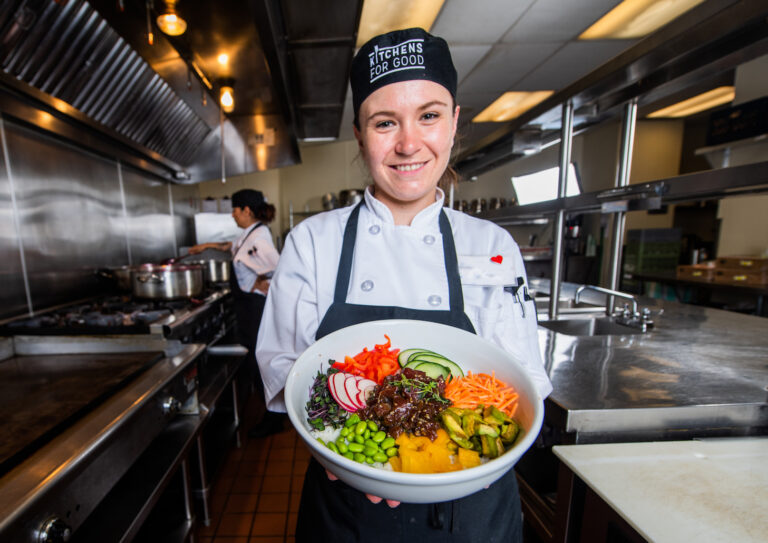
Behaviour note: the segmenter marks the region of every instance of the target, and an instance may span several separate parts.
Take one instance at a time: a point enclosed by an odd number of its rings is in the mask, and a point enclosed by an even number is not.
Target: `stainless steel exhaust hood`
[[[352,55],[361,0],[345,0],[325,34],[317,31],[318,21],[328,13],[322,2],[308,2],[300,10],[297,1],[259,0],[183,0],[176,7],[189,26],[184,35],[171,38],[160,32],[153,21],[164,5],[162,0],[10,0],[0,3],[0,88],[7,93],[33,98],[34,106],[86,125],[124,147],[175,182],[197,182],[221,177],[223,153],[226,176],[292,165],[300,162],[298,138],[337,136],[346,87],[346,72]],[[222,117],[218,104],[219,87],[226,83],[234,86],[235,110]],[[222,51],[230,57],[226,64],[216,60]],[[326,64],[332,60],[338,73],[331,74]],[[154,44],[148,43],[148,28],[153,32]],[[20,120],[35,124],[29,113]],[[318,125],[318,111],[322,115],[323,125]],[[333,55],[328,55],[328,47],[335,47]],[[318,85],[318,73],[326,76]]]

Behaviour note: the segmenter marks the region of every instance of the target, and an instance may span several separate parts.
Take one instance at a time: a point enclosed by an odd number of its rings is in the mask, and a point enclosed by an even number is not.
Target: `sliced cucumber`
[[[424,353],[424,352],[417,355],[405,367],[414,367],[411,363],[429,362],[438,364],[446,367],[451,375],[458,378],[464,377],[464,374],[459,365],[441,355],[434,353]]]
[[[440,356],[439,354],[429,350],[423,349],[414,349],[408,356],[408,358],[406,364],[407,366],[407,362],[411,362],[412,361],[418,356],[422,354],[426,354]]]
[[[450,374],[450,370],[446,367],[440,364],[431,362],[422,362],[412,367],[414,370],[423,372],[429,377],[433,379],[438,379],[439,377],[443,377],[443,379],[447,379]]]
[[[409,357],[414,354],[419,353],[426,352],[430,352],[422,349],[414,348],[412,349],[406,349],[402,351],[398,354],[398,362],[401,367],[405,367],[409,360]]]

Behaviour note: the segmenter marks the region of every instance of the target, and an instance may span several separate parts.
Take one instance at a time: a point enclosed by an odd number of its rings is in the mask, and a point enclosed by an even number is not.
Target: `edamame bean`
[[[375,432],[379,429],[378,428],[375,422],[371,420],[367,420],[367,425],[371,432]]]
[[[369,447],[365,447],[363,451],[363,454],[367,457],[372,457],[378,450],[374,448]]]
[[[323,445],[325,445],[325,443],[322,439],[318,437],[319,438],[316,438],[318,442],[322,444]]]
[[[351,460],[354,460],[354,453],[348,451],[344,453],[343,452],[343,456]]]
[[[371,438],[374,442],[378,443],[382,443],[386,438],[386,433],[383,431],[378,431],[373,434]]]
[[[361,421],[356,424],[355,429],[355,434],[358,435],[362,435],[366,429],[367,425],[365,421]]]
[[[395,444],[395,439],[391,437],[388,437],[382,441],[380,447],[385,450],[392,448]]]
[[[345,422],[345,427],[352,427],[352,426],[357,424],[360,420],[359,416],[355,413],[353,413]]]
[[[342,437],[346,437],[350,432],[350,428],[346,427],[345,427],[341,429],[340,436]]]
[[[387,448],[385,452],[388,457],[392,457],[397,455],[398,454],[398,450],[396,447],[392,447],[388,449]]]
[[[376,452],[373,456],[373,460],[376,462],[382,463],[386,463],[388,459],[388,457],[385,452],[378,451],[380,452]]]
[[[353,442],[348,444],[348,450],[353,452],[354,453],[360,453],[364,450],[364,446],[363,445],[358,443]]]
[[[328,442],[327,445],[328,448],[334,452],[338,454],[340,454],[340,452],[335,442]]]
[[[363,435],[364,439],[369,439],[371,434],[369,429],[366,428],[362,435]]]
[[[354,455],[353,460],[357,462],[362,463],[366,461],[366,457],[361,453],[354,453]]]
[[[337,447],[340,453],[344,454],[348,452],[348,447],[347,443],[343,440],[339,441],[337,441]]]
[[[355,435],[354,438],[354,442],[361,444],[363,444],[365,440],[363,436],[361,435]]]
[[[373,458],[371,457],[366,457],[365,460],[366,463],[369,464],[373,464],[374,462]]]
[[[379,450],[379,445],[375,442],[370,439],[366,439],[364,443],[364,446],[369,447],[374,449]]]

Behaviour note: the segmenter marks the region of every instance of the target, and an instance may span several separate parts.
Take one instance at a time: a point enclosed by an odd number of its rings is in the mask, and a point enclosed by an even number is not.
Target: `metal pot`
[[[132,274],[136,267],[127,265],[118,267],[101,269],[96,272],[99,276],[112,280],[117,288],[122,291],[132,291]]]
[[[206,283],[225,283],[229,281],[230,277],[230,262],[226,260],[207,259],[203,260],[190,261],[190,263],[199,264],[203,269],[204,279]]]
[[[165,265],[145,264],[135,269],[132,278],[132,287],[133,295],[140,298],[169,300],[173,299],[195,297],[202,293],[204,285],[203,272],[202,266],[198,264],[173,264]]]

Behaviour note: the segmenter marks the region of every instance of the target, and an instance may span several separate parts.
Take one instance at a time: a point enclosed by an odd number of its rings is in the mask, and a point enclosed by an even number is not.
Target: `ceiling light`
[[[234,92],[232,86],[225,85],[220,87],[220,104],[223,111],[227,113],[231,113],[234,109]]]
[[[735,94],[735,90],[733,86],[722,86],[667,107],[656,111],[648,115],[649,118],[676,118],[685,117],[733,101]]]
[[[578,37],[583,40],[606,39],[630,39],[642,37],[651,33],[704,1],[705,0],[624,0],[595,23]]]
[[[366,0],[363,4],[363,8],[358,29],[357,47],[361,46],[375,36],[395,30],[419,27],[429,31],[442,7],[445,0],[421,0],[417,2],[410,0]]]
[[[229,63],[229,55],[225,53],[222,53],[217,56],[217,60],[220,65],[225,66]]]
[[[183,34],[187,27],[186,21],[178,15],[175,8],[176,0],[166,0],[166,10],[162,14],[158,16],[156,22],[161,31],[170,36],[177,36]]]
[[[471,122],[502,122],[511,120],[519,116],[526,111],[532,108],[552,95],[555,91],[546,91],[520,92],[506,92],[474,118]]]

